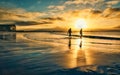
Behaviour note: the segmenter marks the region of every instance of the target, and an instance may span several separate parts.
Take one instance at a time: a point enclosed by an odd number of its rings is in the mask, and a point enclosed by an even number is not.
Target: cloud
[[[61,17],[46,17],[41,19],[48,20],[52,20],[50,21],[57,20],[61,21],[65,20]]]
[[[66,8],[68,7],[68,9],[70,5],[70,8],[73,4],[74,6],[73,5],[74,9],[78,8],[76,9],[82,9],[91,8],[97,10],[99,9],[102,10],[106,9],[106,7],[113,7],[119,3],[120,3],[120,0],[69,0],[67,1],[63,4],[67,7]]]
[[[64,10],[65,8],[65,6],[60,5],[62,6],[57,6],[51,5],[47,7],[50,9],[55,10]]]
[[[103,12],[103,16],[107,18],[120,18],[120,8],[106,8]]]
[[[42,25],[43,26],[44,24],[44,26],[53,24],[55,22],[63,21],[65,20],[61,17],[55,16],[57,17],[53,16],[49,17],[45,17],[46,13],[38,12],[29,12],[23,9],[19,8],[10,9],[4,8],[0,8],[0,22],[4,22],[2,21],[6,22],[4,21],[9,22],[7,21],[12,22],[13,22],[17,24],[18,26],[33,26],[37,25],[41,26]],[[37,27],[32,27],[35,28]],[[28,28],[30,27],[26,27]]]
[[[25,16],[27,18],[31,19],[35,19],[41,16],[45,15],[45,13],[35,12],[26,12],[22,14],[19,15]]]
[[[0,8],[0,18],[1,16],[0,20],[8,20],[13,21],[11,20],[16,21],[29,21],[34,20],[40,17],[45,15],[45,13],[37,12],[28,12],[25,10],[20,8],[10,9]]]
[[[54,21],[54,25],[58,26],[59,27],[67,28],[71,27],[75,27],[75,25],[74,25],[76,20],[82,18],[84,18],[86,21],[88,25],[88,28],[104,28],[102,27],[107,28],[114,27],[114,25],[116,25],[120,24],[119,22],[120,20],[120,8],[107,8],[104,10],[97,10],[90,8],[89,9],[73,10],[67,11],[63,13],[61,13],[55,16],[63,18],[65,20],[59,21],[58,19],[55,23]]]
[[[37,25],[50,24],[52,24],[52,22],[43,21],[39,22],[33,21],[20,21],[16,22],[16,24],[22,26],[26,26]]]
[[[63,4],[69,5],[74,4],[80,4],[85,2],[82,0],[75,0],[73,1],[67,1]]]
[[[120,30],[120,25],[119,25],[114,28],[119,28]]]
[[[112,18],[110,19],[116,18],[120,18],[120,8],[107,8],[104,10],[98,10],[90,8],[88,9],[75,10],[71,11],[65,12],[63,16],[64,18],[68,18],[68,16],[70,20],[71,17],[78,18],[82,18],[89,19],[87,18],[92,19],[96,19],[100,18],[105,19]]]
[[[61,13],[62,17],[64,17],[65,19],[78,18],[86,18],[84,19],[90,18],[94,18],[100,16],[102,13],[102,11],[100,10],[86,9],[81,9],[83,10],[75,10],[66,12],[62,15]]]
[[[103,12],[99,10],[92,10],[91,13],[94,14],[101,14]]]
[[[110,6],[115,5],[119,3],[120,1],[119,0],[115,0],[113,1],[109,1],[105,3],[109,6],[107,7],[112,7]]]
[[[113,28],[120,28],[120,25],[116,26]]]
[[[104,0],[69,0],[71,1],[67,1],[63,4],[69,5],[74,4],[76,5],[81,4],[89,4],[93,5],[100,2],[104,2]]]

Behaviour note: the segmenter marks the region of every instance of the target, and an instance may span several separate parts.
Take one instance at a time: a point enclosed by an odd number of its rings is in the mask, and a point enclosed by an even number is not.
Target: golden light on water
[[[77,28],[86,28],[87,26],[87,24],[85,20],[83,19],[78,19],[77,21],[76,19],[75,26]]]

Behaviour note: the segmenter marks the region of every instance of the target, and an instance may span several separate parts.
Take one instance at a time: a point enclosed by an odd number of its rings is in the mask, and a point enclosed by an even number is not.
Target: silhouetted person
[[[71,37],[71,32],[72,34],[71,28],[69,28],[68,33],[69,37]]]
[[[80,30],[80,37],[81,39],[83,35],[82,28]]]

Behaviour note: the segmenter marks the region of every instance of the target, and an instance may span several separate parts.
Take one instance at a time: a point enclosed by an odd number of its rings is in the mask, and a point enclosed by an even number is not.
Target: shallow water
[[[55,72],[59,70],[70,69],[76,68],[77,67],[92,66],[112,66],[120,63],[119,56],[120,58],[120,40],[101,39],[97,38],[89,38],[83,37],[81,40],[80,38],[76,36],[72,36],[72,38],[70,38],[65,34],[67,33],[50,32],[52,33],[44,32],[26,32],[22,33],[6,32],[1,32],[0,35],[0,75],[44,75],[49,73],[49,75],[50,75],[51,72]],[[105,34],[101,32],[101,34],[99,31],[99,37],[100,35],[103,36],[118,37],[119,39],[119,32],[109,33],[111,32],[106,32]],[[85,35],[94,35],[98,36],[97,33],[92,32],[90,33],[86,32]],[[120,71],[114,71],[119,75]],[[74,33],[72,34],[79,35],[78,33]],[[92,70],[95,68],[91,68]],[[58,71],[60,72],[62,72],[63,71]]]

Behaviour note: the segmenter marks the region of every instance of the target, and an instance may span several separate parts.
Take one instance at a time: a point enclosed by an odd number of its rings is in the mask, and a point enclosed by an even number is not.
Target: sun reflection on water
[[[66,64],[64,63],[61,64],[64,65],[65,68],[74,68],[80,66],[84,66],[86,64],[84,50],[82,48],[82,43],[83,39],[77,38],[78,39],[73,39],[69,38],[68,42],[68,46],[69,50],[67,54],[65,54],[64,59],[65,61],[66,59]]]

